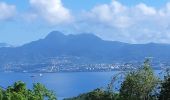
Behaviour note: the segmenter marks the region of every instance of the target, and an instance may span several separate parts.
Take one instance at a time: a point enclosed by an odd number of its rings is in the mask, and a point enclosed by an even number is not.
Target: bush
[[[101,89],[96,89],[88,93],[82,94],[76,97],[65,99],[63,100],[117,100],[118,98],[118,94],[110,93],[112,92],[105,91]]]

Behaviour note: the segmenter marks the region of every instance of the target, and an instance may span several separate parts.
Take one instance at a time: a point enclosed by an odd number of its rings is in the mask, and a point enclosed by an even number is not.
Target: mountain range
[[[0,48],[3,47],[12,47],[12,45],[5,43],[0,43]]]
[[[142,44],[134,44],[124,43],[116,41],[109,41],[103,40],[100,38],[92,34],[85,33],[74,35],[65,35],[62,33],[58,31],[54,31],[50,33],[43,39],[42,39],[28,43],[18,47],[6,47],[0,48],[0,65],[11,63],[23,64],[24,63],[30,64],[33,63],[45,63],[47,59],[48,60],[58,57],[63,57],[63,59],[67,57],[71,58],[75,58],[77,59],[77,63],[81,62],[92,63],[108,63],[120,61],[128,62],[129,61],[140,61],[146,58],[147,57],[152,57],[155,59],[162,61],[169,61],[170,59],[170,44],[158,44],[154,43]]]

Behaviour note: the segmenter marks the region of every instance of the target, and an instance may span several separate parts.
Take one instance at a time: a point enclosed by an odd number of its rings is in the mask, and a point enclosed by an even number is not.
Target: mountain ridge
[[[0,43],[0,48],[5,47],[12,47],[12,45],[5,43]]]
[[[9,63],[9,62],[14,63],[12,62],[19,63],[27,63],[34,62],[39,63],[45,61],[41,59],[53,58],[62,56],[75,57],[79,57],[84,59],[88,62],[106,62],[121,61],[142,60],[146,58],[144,57],[153,57],[160,60],[168,60],[170,57],[170,44],[158,44],[154,43],[142,44],[132,44],[115,41],[109,41],[103,40],[100,38],[92,34],[87,33],[74,35],[65,35],[62,33],[58,31],[54,31],[50,33],[43,39],[40,39],[36,41],[31,42],[18,47],[13,48],[11,47],[4,48],[0,48],[0,64]]]

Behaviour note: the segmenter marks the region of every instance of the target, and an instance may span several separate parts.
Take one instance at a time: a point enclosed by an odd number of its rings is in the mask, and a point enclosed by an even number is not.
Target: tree
[[[13,86],[8,86],[8,88],[3,90],[4,89],[0,89],[0,100],[42,100],[46,99],[51,100],[56,100],[56,97],[54,93],[46,88],[45,86],[39,83],[34,84],[33,86],[33,90],[28,89],[26,88],[26,84],[20,81],[16,82],[15,82]]]
[[[0,87],[0,100],[4,99],[3,98],[3,91]]]
[[[121,86],[120,91],[120,98],[123,100],[148,100],[152,99],[152,93],[158,82],[158,80],[154,75],[153,70],[151,68],[150,61],[147,59],[144,63],[144,64],[141,68],[136,71],[133,71],[129,73],[128,74],[125,79]]]
[[[161,85],[161,91],[159,96],[159,100],[170,100],[170,74],[168,73],[166,77],[165,75],[165,78],[162,84]]]
[[[56,98],[53,92],[46,89],[45,86],[39,83],[35,84],[34,84],[33,88],[34,92],[35,95],[39,97],[39,100],[43,100],[43,98],[48,98],[50,100],[56,100]]]

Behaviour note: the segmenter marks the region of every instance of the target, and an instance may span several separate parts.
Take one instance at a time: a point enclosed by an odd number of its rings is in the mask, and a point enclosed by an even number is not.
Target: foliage
[[[170,100],[170,73],[167,73],[167,77],[166,75],[165,78],[162,84],[161,85],[161,91],[159,96],[159,100]]]
[[[154,76],[152,69],[151,70],[149,62],[147,59],[144,63],[144,66],[140,69],[139,70],[130,72],[126,77],[124,82],[122,84],[120,91],[120,95],[122,99],[127,100],[146,100],[144,99],[148,100],[150,97],[152,91],[156,85],[157,81],[157,80]]]
[[[26,84],[20,81],[16,82],[15,82],[13,86],[8,86],[8,88],[6,89],[0,89],[0,100],[42,100],[46,99],[51,100],[56,100],[56,98],[53,92],[48,90],[48,89],[45,88],[45,86],[39,83],[34,84],[33,86],[33,90],[28,89],[26,88]]]
[[[144,64],[141,68],[136,71],[133,71],[129,73],[126,77],[124,82],[122,83],[120,91],[120,98],[124,100],[148,100],[153,99],[153,94],[152,96],[153,91],[156,86],[158,82],[158,80],[154,75],[153,70],[151,68],[149,60],[146,60],[144,63]]]
[[[101,89],[96,89],[88,93],[82,94],[76,97],[65,99],[63,100],[117,100],[118,96],[118,94],[110,93],[112,92],[105,91]]]

